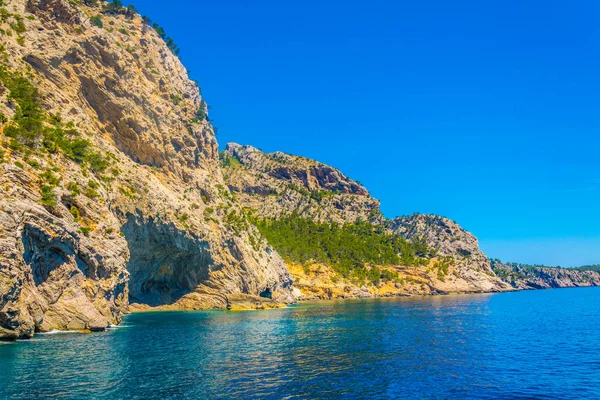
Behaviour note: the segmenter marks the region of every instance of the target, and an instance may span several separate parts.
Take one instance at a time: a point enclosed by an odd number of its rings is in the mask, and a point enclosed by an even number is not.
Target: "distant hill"
[[[573,268],[552,267],[540,265],[531,265],[515,263],[505,263],[496,259],[491,261],[492,268],[498,277],[509,284],[516,289],[540,289],[591,286],[600,286],[600,266],[596,265]]]

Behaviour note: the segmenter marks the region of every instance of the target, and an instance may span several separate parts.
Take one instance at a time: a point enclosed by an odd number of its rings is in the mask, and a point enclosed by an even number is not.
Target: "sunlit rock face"
[[[422,240],[437,253],[439,258],[447,259],[453,270],[456,280],[453,291],[476,292],[489,292],[510,290],[510,286],[498,278],[493,271],[488,258],[479,247],[477,238],[472,234],[450,219],[436,215],[420,214],[414,214],[410,216],[394,218],[389,224],[391,230],[410,240]],[[436,285],[443,290],[449,289],[447,282],[441,282]]]
[[[516,289],[526,290],[537,289],[566,288],[564,287],[579,287],[600,286],[600,273],[595,269],[587,269],[585,267],[574,269],[555,267],[523,265],[516,263],[506,263],[496,260],[492,260],[492,267],[496,274],[504,281],[508,283]]]
[[[436,215],[415,215],[387,220],[379,212],[379,202],[370,196],[365,188],[336,169],[316,161],[279,152],[268,154],[251,146],[229,143],[221,155],[221,159],[225,181],[239,203],[259,218],[279,218],[293,214],[303,218],[326,223],[348,224],[358,221],[368,221],[380,228],[399,235],[410,241],[423,241],[433,252],[419,267],[402,265],[383,266],[398,274],[401,284],[390,282],[381,285],[361,284],[347,280],[342,282],[330,266],[314,264],[302,266],[292,262],[287,264],[294,277],[296,289],[301,292],[301,298],[332,298],[365,297],[466,292],[488,292],[512,290],[511,286],[496,277],[486,256],[479,248],[477,239],[453,221]]]
[[[41,107],[42,127],[62,132],[48,139],[46,132],[16,147],[15,136],[1,135],[0,202],[0,338],[30,337],[34,332],[56,329],[101,329],[120,320],[130,301],[146,306],[194,309],[232,306],[233,299],[265,307],[261,292],[271,291],[273,303],[293,301],[291,277],[278,254],[270,250],[261,235],[245,220],[222,178],[213,128],[206,118],[206,108],[197,85],[188,78],[185,68],[155,31],[134,13],[102,9],[99,2],[75,2],[64,0],[3,0],[0,28],[12,33],[0,36],[2,77],[0,88],[0,109],[3,133],[24,122],[21,95]],[[38,93],[20,91],[16,77],[24,78]],[[85,153],[77,147],[80,139],[90,144]]]
[[[313,160],[280,152],[267,154],[251,146],[228,143],[222,155],[224,168],[224,176],[227,184],[239,203],[254,210],[256,215],[270,217],[295,213],[300,216],[322,222],[334,222],[339,223],[354,222],[359,219],[366,221],[382,221],[383,219],[379,210],[379,201],[371,197],[366,188],[347,177],[335,168]]]

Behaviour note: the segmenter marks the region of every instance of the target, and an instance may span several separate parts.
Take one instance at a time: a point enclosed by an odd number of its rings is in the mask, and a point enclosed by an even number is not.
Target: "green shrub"
[[[10,25],[13,30],[17,33],[23,33],[27,30],[22,17],[14,15],[13,14],[13,18],[17,21],[15,23],[11,24]]]
[[[72,181],[68,183],[66,188],[71,192],[72,197],[75,197],[81,193],[80,189],[77,183]]]
[[[133,189],[131,190],[125,187],[121,186],[120,188],[119,186],[119,191],[124,195],[131,199],[131,200],[135,200],[135,194]]]
[[[43,185],[41,189],[42,193],[41,204],[45,206],[52,207],[52,208],[56,207],[56,203],[57,199],[56,195],[53,191],[53,187],[47,185]]]
[[[74,217],[75,221],[79,222],[81,218],[81,216],[80,212],[78,208],[74,206],[71,206],[69,210],[72,216]]]
[[[89,187],[87,188],[86,189],[85,194],[88,198],[95,199],[101,196],[100,195],[94,188]]]
[[[16,73],[9,73],[4,66],[0,66],[0,79],[4,85],[9,91],[9,99],[13,101],[16,105],[16,111],[12,122],[5,128],[4,132],[5,136],[12,138],[22,144],[33,146],[39,138],[43,135],[44,131],[43,122],[45,118],[44,112],[39,102],[39,94],[36,88],[25,78]]]
[[[239,232],[248,229],[248,222],[246,218],[243,214],[239,214],[234,211],[232,211],[225,216],[225,221],[235,232]]]
[[[155,22],[152,25],[152,26],[160,37],[164,40],[168,48],[177,56],[179,55],[180,50],[173,40],[173,39],[167,36],[166,33],[162,27]],[[149,18],[148,20],[148,24],[150,22]]]
[[[221,162],[221,166],[224,167],[238,168],[242,165],[240,161],[237,157],[229,155],[224,152],[219,152],[219,157]]]
[[[36,160],[28,160],[27,163],[33,168],[37,170],[41,167],[38,161]]]
[[[39,175],[41,179],[47,183],[47,184],[52,186],[55,187],[59,185],[61,181],[61,177],[59,176],[55,176],[52,170],[46,170],[46,171],[42,173]]]
[[[436,261],[433,267],[435,269],[437,269],[437,278],[442,281],[445,281],[445,278],[448,274],[449,270],[449,266],[448,262],[444,261],[438,261],[440,260]]]
[[[95,26],[99,28],[103,28],[103,23],[100,15],[96,15],[90,18],[90,23],[94,26]]]
[[[319,203],[325,198],[334,196],[335,194],[336,193],[325,190],[313,190],[310,194],[310,198],[314,200]]]
[[[125,11],[124,10],[123,4],[121,0],[114,0],[111,2],[107,2],[104,7],[106,11],[118,13]]]
[[[126,14],[131,17],[135,15],[137,12],[137,8],[136,10],[135,6],[130,4],[131,5],[128,5],[126,10]]]
[[[85,157],[85,161],[87,161],[91,169],[96,172],[104,172],[109,164],[108,159],[104,157],[101,153],[97,152],[88,152]]]

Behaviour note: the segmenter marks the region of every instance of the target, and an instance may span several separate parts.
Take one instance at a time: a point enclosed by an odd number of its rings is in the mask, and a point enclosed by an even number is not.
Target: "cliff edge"
[[[100,1],[76,2],[64,0],[7,0],[0,7],[0,113],[0,192],[0,338],[30,337],[35,332],[56,329],[101,329],[120,320],[130,301],[149,307],[192,309],[227,307],[245,295],[248,302],[292,302],[292,279],[278,253],[270,251],[260,233],[248,223],[222,180],[215,137],[201,93],[169,46],[164,42],[162,33],[133,11]]]

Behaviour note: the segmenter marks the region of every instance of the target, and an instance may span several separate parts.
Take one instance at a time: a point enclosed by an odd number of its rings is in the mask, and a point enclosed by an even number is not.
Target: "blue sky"
[[[600,217],[598,200],[600,192],[600,3],[594,0],[573,2],[555,1],[364,1],[182,1],[134,0],[137,9],[162,25],[181,49],[181,59],[202,88],[223,147],[228,140],[252,145],[269,152],[278,150],[313,158],[334,166],[365,185],[382,203],[382,211],[389,217],[417,212],[442,214],[454,220],[476,235],[488,256],[520,262],[572,265],[600,262]]]

